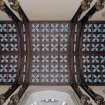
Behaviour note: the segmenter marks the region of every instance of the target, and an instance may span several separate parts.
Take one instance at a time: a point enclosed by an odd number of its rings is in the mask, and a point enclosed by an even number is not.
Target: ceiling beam
[[[18,66],[19,66],[16,76],[16,81],[14,81],[18,84],[20,84],[21,79],[20,76],[21,72],[23,69],[24,68],[23,65],[24,59],[23,61],[24,57],[23,59],[23,54],[24,50],[22,49],[24,49],[24,45],[23,40],[24,39],[23,36],[23,25],[21,21],[13,12],[6,4],[7,3],[4,3],[4,7],[3,11],[12,19],[16,27],[18,39],[19,44],[18,42],[19,46],[19,53],[18,51],[19,55],[18,53],[19,59],[19,61]]]
[[[16,83],[19,84],[20,80],[20,73],[23,69],[23,64],[22,60],[23,56],[23,48],[24,50],[23,41],[23,35],[22,37],[23,33],[22,34],[23,28],[22,30],[23,26],[20,19],[15,15],[13,11],[9,8],[5,2],[4,3],[3,8],[3,12],[4,12],[11,18],[14,23],[16,27],[18,39],[19,44],[18,42],[19,46],[19,50],[18,54],[19,52],[18,57],[19,55],[18,64],[18,70],[16,74],[16,78],[15,85]],[[12,90],[13,85],[11,88]]]
[[[97,10],[95,4],[87,13],[80,21],[80,22],[84,23],[88,21],[90,17],[94,16],[93,15],[93,13],[94,15]]]
[[[82,31],[83,33],[83,28],[85,24],[88,20],[97,10],[95,4],[87,13],[78,23],[77,26],[77,36],[76,40],[77,38],[76,45],[76,58],[77,64],[76,62],[77,68],[77,69],[79,76],[78,74],[78,79],[80,82],[81,84],[82,82],[82,76],[83,78],[82,71],[81,67],[82,68],[81,66],[80,68],[81,64],[80,66],[81,58],[82,54],[81,56],[81,51],[82,47],[81,49],[82,43],[83,42],[79,40],[82,40],[82,33],[83,35]]]
[[[11,95],[12,93],[13,95],[14,91],[20,86],[17,84],[12,85],[5,93],[4,93],[0,95],[0,105],[3,105],[6,101]]]
[[[70,29],[71,31],[69,36],[68,47],[68,57],[69,67],[70,71],[69,69],[70,73],[70,80],[71,84],[75,84],[76,82],[75,76],[74,63],[74,42],[75,28],[75,24],[71,22],[70,25]],[[69,33],[68,32],[68,34],[69,34]]]
[[[19,25],[21,21],[20,20],[13,12],[7,5],[5,2],[3,6],[4,8],[3,7],[3,12],[5,12],[9,17],[10,18],[12,19],[16,26],[17,31],[17,35],[20,35],[19,37],[19,43],[20,41],[21,38],[20,37],[21,35],[20,34],[21,32],[20,33],[21,29],[20,27],[19,29]],[[8,98],[9,96],[10,98],[11,94],[13,94],[15,90],[19,87],[19,74],[21,70],[20,67],[20,63],[19,65],[19,69],[16,74],[16,80],[14,84],[4,93],[3,92],[2,97],[5,97],[3,99],[3,103],[5,103],[5,102]],[[21,58],[19,55],[19,64],[21,60]],[[0,105],[2,102],[0,99]],[[20,53],[20,49],[19,52]],[[22,54],[18,54],[20,55]],[[20,45],[19,44],[19,46],[20,46]],[[1,96],[0,98],[1,99]]]
[[[77,38],[76,46],[76,50],[77,54],[76,55],[76,59],[77,63],[76,63],[79,76],[78,74],[78,77],[80,82],[80,86],[84,89],[95,102],[97,105],[104,105],[105,103],[104,98],[96,93],[89,87],[88,86],[85,82],[84,79],[82,71],[82,66],[81,62],[82,58],[81,60],[82,55],[81,51],[82,47],[83,31],[84,28],[83,28],[85,24],[89,19],[92,15],[93,17],[93,14],[97,11],[96,4],[87,12],[87,14],[79,21],[78,26],[77,30],[78,29],[77,31],[78,33],[77,32],[77,36],[76,40]]]
[[[22,80],[21,75],[23,68],[24,70],[24,64],[23,66],[24,62],[24,38],[23,33],[24,35],[23,30],[23,24],[24,23],[20,22],[19,23],[18,22],[16,26],[17,30],[18,42],[19,42],[18,45],[19,46],[18,51],[19,49],[18,54],[19,57],[18,62],[18,66],[19,64],[17,75],[17,79],[19,79],[15,81],[20,84],[23,82],[21,82]]]
[[[13,21],[17,23],[18,22],[20,22],[20,20],[13,12],[7,5],[8,4],[4,3],[4,7],[3,11],[11,18],[12,18]]]
[[[31,61],[32,63],[31,59],[30,55],[31,56],[30,52],[31,50],[31,37],[30,39],[31,33],[30,26],[30,22],[27,16],[24,11],[21,7],[18,1],[19,0],[14,0],[16,1],[12,0],[13,1],[10,0],[11,1],[7,0],[9,1],[10,5],[11,8],[19,14],[22,20],[20,24],[17,24],[17,26],[20,31],[19,35],[20,37],[20,42],[21,48],[20,46],[21,51],[20,58],[21,56],[21,61],[22,63],[20,65],[21,68],[22,70],[21,70],[20,73],[21,74],[22,74],[23,67],[24,60],[25,58],[23,57],[27,56],[26,57],[26,71],[25,74],[26,72],[25,78],[26,76],[25,80],[25,84],[26,82],[28,85],[29,81],[29,71],[31,67],[30,64]],[[21,31],[21,27],[23,30],[23,24],[25,28],[26,42],[26,55],[25,54],[23,53],[24,51],[24,44],[23,35]],[[19,75],[21,76],[20,77],[19,81],[22,82],[24,81],[21,81],[21,79],[22,75]]]
[[[82,40],[82,35],[81,37],[83,30],[83,28],[85,24],[88,20],[97,10],[95,4],[87,13],[78,23],[77,21],[77,36],[76,40],[77,38],[76,45],[76,54],[77,68],[78,72],[79,76],[78,74],[78,79],[80,82],[81,84],[82,78],[81,80],[82,74],[82,73],[80,65],[81,60],[81,56],[80,53],[81,55],[81,50],[80,46],[82,46],[82,42],[79,41]],[[79,57],[79,55],[80,55],[80,56]]]
[[[74,51],[74,40],[75,32],[76,24],[78,23],[78,19],[81,15],[83,11],[84,10],[80,7],[82,6],[80,6],[77,11],[73,17],[71,21],[71,26],[70,24],[71,28],[70,26],[71,30],[71,34],[70,35],[68,47],[69,51],[68,56],[69,63],[70,67],[69,65],[70,71],[70,76],[71,86],[76,93],[77,95],[80,99],[83,105],[89,104],[91,102],[86,100],[88,99],[89,101],[89,97],[87,95],[83,94],[81,90],[76,82],[75,74],[74,65],[74,53],[76,53],[76,51]],[[83,97],[85,101],[84,102],[82,101]]]
[[[29,22],[29,19],[24,11],[20,5],[19,6],[18,12],[20,16],[23,20],[23,22]]]
[[[68,58],[69,62],[70,74],[70,79],[72,86],[75,84],[76,84],[75,72],[74,67],[74,42],[75,32],[75,28],[78,21],[79,16],[81,15],[83,11],[81,7],[81,5],[80,5],[73,17],[70,22],[70,28],[71,32],[69,37],[68,50]],[[71,49],[72,49],[72,50],[71,51]],[[73,88],[74,88],[74,87],[73,86]]]
[[[69,49],[68,59],[69,57],[70,59],[69,58],[70,66],[70,70],[71,68],[70,77],[72,78],[70,78],[73,83],[77,82],[76,81],[75,78],[74,65],[74,51],[70,50],[73,49],[74,49],[74,40],[73,42],[74,38],[76,25],[78,22],[78,20],[82,13],[89,8],[92,1],[90,2],[88,3],[90,3],[87,8],[84,9],[83,7],[84,7],[83,1],[85,3],[87,2],[85,1],[86,0],[82,1],[80,6],[79,7],[71,20],[71,24],[70,27],[71,25],[70,29],[71,27],[71,32],[70,39],[68,40],[70,40],[68,49]]]
[[[31,83],[30,82],[31,71],[30,71],[32,68],[31,69],[32,65],[32,48],[31,44],[32,46],[31,35],[31,25],[29,20],[23,9],[22,9],[20,5],[19,6],[18,12],[23,21],[24,27],[25,27],[26,41],[26,73],[25,71],[26,75],[25,73],[25,79],[24,83],[27,84]]]
[[[79,75],[77,76],[79,81],[80,81],[81,84],[82,82],[82,76],[83,78],[82,71],[82,67],[80,67],[81,65],[80,66],[81,58],[82,54],[81,56],[81,51],[82,47],[81,49],[82,45],[82,41],[79,40],[82,40],[83,28],[85,24],[92,15],[96,12],[96,9],[95,4],[88,12],[77,24],[77,33],[76,40],[77,38],[76,45],[76,59],[77,71]]]
[[[31,44],[32,46],[31,37],[31,27],[30,22],[27,16],[24,11],[21,7],[18,1],[19,0],[8,0],[10,4],[10,7],[18,13],[22,19],[22,28],[24,24],[25,31],[26,41],[26,52],[25,50],[26,54],[25,53],[22,59],[23,62],[25,58],[24,58],[26,55],[26,65],[25,78],[24,83],[22,80],[23,83],[28,84],[29,84],[30,80],[30,76],[31,70],[30,72],[31,68],[32,60],[31,54],[32,56],[32,51],[30,50],[32,50],[31,46],[32,48]],[[23,43],[22,45],[24,45],[24,40]],[[21,39],[23,36],[22,34]],[[22,74],[22,70],[21,73],[19,74]]]
[[[81,4],[74,15],[71,21],[72,22],[73,22],[77,23],[79,18],[83,12],[89,9],[91,4],[93,1],[94,0],[82,0],[81,3]]]
[[[70,23],[71,33],[69,38],[69,43],[68,43],[68,51],[69,51],[68,56],[69,59],[68,60],[69,60],[69,68],[70,68],[70,81],[71,81],[71,84],[76,84],[76,79],[75,79],[75,70],[74,70],[74,41],[73,40],[74,40],[74,36],[75,36],[75,28],[78,21],[78,19],[81,15],[83,11],[83,9],[81,8],[81,4],[77,10],[72,19],[71,19],[71,24]],[[73,49],[71,50],[71,49]],[[72,51],[73,50],[73,51]]]
[[[76,12],[71,20],[72,23],[77,23],[78,19],[82,13],[83,11],[81,7],[81,5]]]
[[[81,46],[82,39],[81,34],[82,36],[82,24],[78,22],[77,24],[77,28],[76,39],[76,52],[75,50],[76,54],[76,65],[77,75],[78,73],[77,78],[78,82],[81,83],[81,75],[83,75],[80,70],[80,66],[81,56],[79,56],[81,53],[80,44]]]
[[[73,41],[74,40],[74,35],[75,35],[75,27],[76,27],[76,24],[78,20],[78,17],[82,14],[83,11],[81,7],[81,5],[79,7],[70,22],[70,28],[72,28],[70,29],[71,30],[71,33],[69,37],[69,43],[68,43],[68,57],[69,59],[68,60],[69,60],[69,68],[70,68],[70,81],[71,81],[71,84],[76,84],[76,79],[75,79],[75,70],[74,70],[74,41]],[[71,49],[73,49],[71,50]],[[73,51],[72,51],[73,50]]]
[[[20,88],[16,93],[11,96],[9,101],[7,105],[18,105],[23,95],[28,87],[28,85],[25,85],[21,87]]]

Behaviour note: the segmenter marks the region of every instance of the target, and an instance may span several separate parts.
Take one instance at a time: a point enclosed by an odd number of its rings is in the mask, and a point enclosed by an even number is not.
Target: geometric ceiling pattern
[[[15,25],[11,22],[5,23],[7,22],[3,22],[1,23],[0,24],[0,83],[11,83],[15,82],[16,77],[16,73],[18,69],[18,38]]]
[[[65,21],[63,22],[58,21],[60,22],[31,22],[31,33],[32,51],[32,66],[30,72],[31,72],[30,79],[30,83],[33,84],[66,84],[70,83],[70,70],[68,60],[68,46],[70,34],[70,23]],[[94,85],[100,84],[105,84],[105,23],[103,22],[89,22],[85,24],[83,33],[82,46],[82,52],[81,50],[82,56],[82,70],[85,81],[87,84]],[[0,84],[9,84],[15,82],[16,78],[16,74],[18,70],[19,66],[19,58],[18,60],[19,54],[18,56],[19,49],[19,45],[16,27],[15,26],[12,22],[1,22],[0,25]],[[24,33],[24,51],[26,51],[26,38]],[[25,66],[24,64],[24,70],[23,70],[25,73]],[[24,59],[24,62],[26,62],[26,59]]]
[[[33,83],[44,84],[42,83],[51,84],[64,84],[69,83],[70,73],[68,67],[68,47],[67,49],[68,45],[69,33],[70,28],[68,23],[66,22],[58,22],[60,23],[52,22],[54,23],[48,22],[50,23],[44,22],[40,22],[42,23],[32,23],[32,71],[31,82]]]
[[[85,80],[88,84],[105,84],[105,23],[101,22],[100,23],[98,22],[91,22],[86,24],[85,25],[83,34],[82,47],[82,64],[83,72]]]

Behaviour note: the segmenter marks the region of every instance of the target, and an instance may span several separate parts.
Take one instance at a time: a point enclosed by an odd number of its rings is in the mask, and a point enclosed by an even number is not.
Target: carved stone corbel
[[[103,97],[99,95],[95,98],[95,100],[96,104],[99,105],[105,105],[105,102]]]
[[[76,85],[71,85],[74,90],[79,98],[81,103],[83,104],[81,105],[92,105],[92,103],[90,99],[90,97],[89,97],[82,92],[80,88],[81,87],[77,87],[79,86],[75,84]]]
[[[18,94],[16,94],[11,97],[9,102],[8,105],[17,105],[19,101],[19,97]]]
[[[87,96],[83,94],[81,98],[81,103],[84,105],[92,105],[91,101],[90,103],[90,98]]]

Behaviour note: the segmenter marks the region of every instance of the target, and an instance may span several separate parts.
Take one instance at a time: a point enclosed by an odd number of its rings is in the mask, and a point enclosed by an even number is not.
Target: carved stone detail
[[[95,102],[98,104],[96,105],[105,105],[105,102],[103,97],[99,95],[95,98]]]
[[[77,87],[79,86],[75,84],[76,85],[72,85],[72,86],[74,90],[77,94],[79,97],[82,104],[83,105],[92,105],[90,98],[91,97],[89,97],[82,92],[80,88],[81,87]]]
[[[83,94],[81,98],[81,103],[84,105],[92,105],[91,101],[90,103],[90,98],[87,96]]]
[[[18,94],[16,94],[11,97],[9,102],[8,105],[17,105],[19,101],[19,97]]]
[[[3,105],[5,101],[5,97],[2,95],[0,95],[0,105]]]

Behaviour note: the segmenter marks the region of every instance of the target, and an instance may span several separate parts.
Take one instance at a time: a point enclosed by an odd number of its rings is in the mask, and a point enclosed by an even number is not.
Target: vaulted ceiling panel
[[[36,20],[34,21],[40,20],[38,21],[43,20],[47,21],[54,20],[71,20],[81,3],[82,0],[19,0],[21,6],[26,14],[30,20]],[[96,13],[92,16],[90,20],[105,20],[105,9],[102,10]],[[10,20],[10,18],[4,13],[0,11],[0,20]],[[93,4],[91,6],[97,1],[95,0],[93,0]],[[86,12],[85,12],[81,15],[84,16]],[[3,0],[7,3],[8,4],[7,0]],[[18,14],[14,13],[18,16],[19,18]]]
[[[3,20],[1,21],[6,20],[11,20],[4,12],[0,11],[0,20]]]
[[[101,10],[102,11],[97,12],[92,16],[90,20],[94,20],[98,21],[96,20],[105,21],[105,8]]]
[[[70,20],[73,16],[80,5],[80,4],[82,0],[20,0],[20,3],[25,12],[31,21],[32,20]]]

